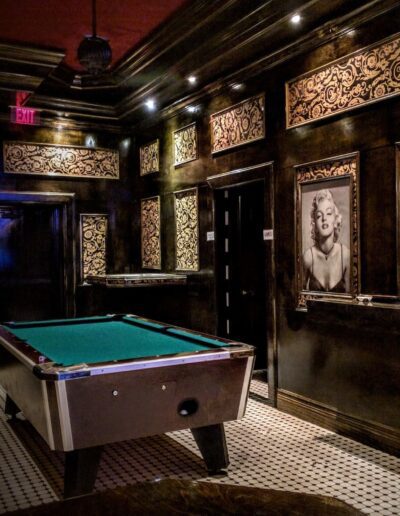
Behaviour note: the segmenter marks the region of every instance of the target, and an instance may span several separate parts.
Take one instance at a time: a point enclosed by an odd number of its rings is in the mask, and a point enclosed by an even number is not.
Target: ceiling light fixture
[[[187,78],[187,79],[190,84],[193,85],[197,82],[197,78],[194,76],[192,75]]]
[[[291,21],[292,24],[298,24],[301,20],[301,16],[298,14],[296,14],[292,16],[290,21]]]
[[[154,99],[148,99],[145,103],[146,107],[151,111],[155,110],[156,106]]]
[[[104,72],[111,62],[112,58],[112,51],[108,41],[101,37],[97,36],[96,31],[96,0],[92,0],[92,35],[84,38],[79,45],[77,53],[79,62],[87,71],[91,75],[99,75]]]
[[[243,89],[244,89],[244,84],[242,83],[234,83],[232,84],[231,85],[231,89],[234,90],[239,91]]]

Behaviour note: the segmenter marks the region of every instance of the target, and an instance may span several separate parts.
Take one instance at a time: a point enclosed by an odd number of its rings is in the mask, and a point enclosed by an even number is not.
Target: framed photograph
[[[296,174],[296,271],[298,298],[298,307],[305,307],[307,300],[322,297],[335,297],[351,301],[359,292],[359,251],[358,194],[359,156],[357,152],[316,162],[295,166]]]
[[[396,238],[397,260],[397,296],[400,296],[400,142],[396,142],[395,145],[396,169]]]

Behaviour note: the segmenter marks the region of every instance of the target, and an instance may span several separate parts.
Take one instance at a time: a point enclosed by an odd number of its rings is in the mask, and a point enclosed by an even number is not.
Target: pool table
[[[229,465],[223,422],[240,418],[244,415],[254,360],[254,347],[132,315],[110,315],[106,316],[43,321],[7,323],[0,326],[0,384],[6,392],[5,412],[14,417],[20,410],[53,450],[65,451],[64,497],[76,496],[92,491],[95,482],[102,446],[109,443],[183,429],[190,428],[210,473],[217,472]]]

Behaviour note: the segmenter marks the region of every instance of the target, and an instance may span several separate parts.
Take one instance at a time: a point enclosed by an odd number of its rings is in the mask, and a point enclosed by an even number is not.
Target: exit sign
[[[17,106],[11,106],[11,113],[10,118],[12,123],[26,125],[40,125],[40,117],[39,113],[36,109]]]

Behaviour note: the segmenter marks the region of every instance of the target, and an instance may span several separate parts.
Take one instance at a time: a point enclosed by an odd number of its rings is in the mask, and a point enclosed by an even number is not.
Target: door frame
[[[277,391],[277,333],[276,300],[275,259],[275,241],[274,238],[270,240],[264,240],[265,246],[265,293],[266,305],[265,309],[266,323],[267,365],[268,375],[269,403],[276,407]],[[229,189],[229,188],[257,181],[263,182],[264,186],[264,218],[263,225],[264,229],[274,229],[274,213],[275,209],[274,200],[274,172],[273,161],[237,169],[220,174],[207,177],[207,182],[213,190]],[[213,199],[213,213],[214,233],[216,230],[216,197],[214,192]],[[214,266],[215,278],[217,273],[217,259],[218,261],[216,246],[214,246]],[[218,305],[216,302],[217,318],[219,318],[218,309]]]
[[[75,211],[75,193],[43,192],[9,191],[2,191],[0,194],[0,203],[4,203],[13,204],[17,206],[26,204],[49,205],[60,207],[62,216],[61,225],[63,268],[63,297],[64,313],[66,317],[74,317],[76,313],[75,295],[76,285],[75,244],[75,233],[74,229]]]

